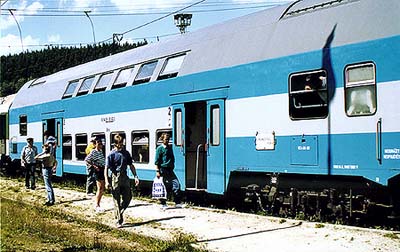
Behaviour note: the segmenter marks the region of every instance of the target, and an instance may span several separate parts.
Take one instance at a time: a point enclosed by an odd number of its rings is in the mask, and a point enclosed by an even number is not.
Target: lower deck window
[[[132,157],[134,161],[134,162],[141,163],[148,163],[149,161],[149,135],[148,131],[134,131],[136,132],[132,132]]]
[[[87,140],[87,134],[77,134],[75,137],[76,156],[76,159],[79,160],[84,160],[86,156],[86,152],[85,151],[88,143]]]
[[[70,135],[63,135],[63,141],[62,139],[63,146],[63,150],[62,148],[63,154],[63,159],[66,160],[72,160],[72,136]]]

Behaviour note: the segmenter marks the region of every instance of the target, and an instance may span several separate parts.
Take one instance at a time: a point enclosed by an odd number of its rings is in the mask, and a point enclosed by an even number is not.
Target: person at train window
[[[51,179],[52,181],[52,175],[54,171],[55,173],[57,166],[57,161],[55,157],[51,154],[51,148],[49,144],[44,144],[43,147],[44,152],[41,153],[35,156],[35,160],[41,161],[42,167],[42,172],[46,190],[47,194],[47,200],[44,204],[44,205],[49,206],[54,205],[55,201],[54,191],[53,189]]]
[[[95,148],[91,150],[91,152],[87,155],[85,159],[87,166],[88,166],[92,167],[93,171],[93,177],[95,178],[97,187],[96,200],[95,213],[99,213],[103,212],[103,210],[100,206],[100,202],[105,188],[105,179],[104,172],[105,162],[105,158],[102,150],[103,146],[102,142],[100,139],[96,139],[95,138],[94,143]]]
[[[114,147],[110,154],[106,157],[106,164],[104,172],[105,180],[105,186],[107,189],[111,185],[111,192],[113,197],[114,205],[114,211],[116,222],[117,229],[123,226],[123,214],[129,205],[132,198],[132,193],[131,189],[130,180],[127,174],[127,167],[129,166],[135,181],[135,186],[139,186],[139,179],[131,156],[129,152],[124,149],[124,142],[122,137],[117,133],[114,137]],[[111,173],[111,182],[110,184],[110,179],[108,176],[109,170]]]
[[[90,164],[86,163],[87,178],[86,185],[86,194],[89,196],[95,196],[95,194],[93,192],[94,186],[96,182],[95,173],[95,169]],[[95,144],[97,139],[95,137],[91,139],[88,145],[85,150],[86,155],[88,156],[91,152],[92,150],[96,148]],[[100,189],[98,188],[97,188],[98,190]]]
[[[56,152],[57,142],[56,138],[50,134],[50,132],[46,130],[43,135],[44,135],[44,144],[47,144],[49,146],[50,150],[50,154],[54,156],[54,157],[56,156]]]
[[[25,168],[25,185],[27,189],[31,189],[34,190],[35,188],[35,178],[36,162],[35,157],[38,153],[37,151],[37,147],[33,145],[34,139],[28,136],[27,141],[27,145],[23,147],[21,154],[21,166]]]
[[[172,148],[169,144],[170,136],[168,133],[163,133],[160,138],[161,138],[162,144],[157,147],[155,156],[156,174],[157,178],[162,177],[165,185],[167,189],[167,195],[171,195],[171,191],[172,193],[176,208],[182,208],[185,206],[181,202],[181,193],[179,180],[174,172],[174,166],[175,160]],[[160,199],[161,207],[162,210],[166,210],[168,207],[165,199]]]

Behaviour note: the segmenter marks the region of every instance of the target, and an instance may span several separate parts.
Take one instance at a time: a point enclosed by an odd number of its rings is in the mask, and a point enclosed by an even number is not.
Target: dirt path
[[[324,224],[320,225],[313,223],[269,217],[258,216],[234,212],[194,207],[189,207],[182,209],[170,208],[165,211],[161,210],[158,204],[150,201],[134,199],[125,213],[125,222],[123,228],[129,231],[163,239],[172,239],[177,233],[185,233],[194,235],[197,239],[199,245],[212,251],[227,251],[232,252],[255,251],[269,251],[273,250],[283,252],[287,251],[308,252],[318,251],[331,252],[349,251],[354,252],[382,251],[393,252],[400,251],[400,233]],[[102,207],[106,211],[97,215],[94,210],[94,198],[88,198],[84,193],[65,189],[55,188],[56,203],[53,207],[69,213],[74,213],[91,220],[114,226],[113,211],[113,203],[109,194],[102,199]],[[42,203],[45,199],[45,191],[42,184],[34,191],[25,189],[22,182],[1,178],[1,185],[0,190],[2,197],[18,199],[26,201]]]

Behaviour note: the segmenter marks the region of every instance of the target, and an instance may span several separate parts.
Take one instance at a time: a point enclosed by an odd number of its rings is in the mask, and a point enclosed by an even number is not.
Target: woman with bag
[[[174,170],[174,164],[175,160],[172,148],[169,144],[170,136],[168,133],[163,133],[161,136],[162,144],[157,148],[155,157],[156,173],[156,178],[162,177],[163,183],[164,183],[168,193],[172,192],[174,197],[175,207],[178,208],[182,208],[185,206],[181,204],[181,199],[180,184],[178,179],[176,175],[173,170]],[[162,198],[160,200],[162,210],[166,210],[168,207],[166,203],[166,199]]]
[[[107,157],[106,162],[106,166],[104,171],[105,181],[105,187],[107,188],[111,185],[111,189],[114,203],[114,209],[115,217],[117,221],[116,225],[119,229],[123,224],[123,214],[129,205],[132,198],[132,193],[130,184],[130,180],[127,174],[127,166],[129,166],[134,177],[136,186],[139,186],[139,181],[130,153],[123,148],[123,139],[118,133],[114,138],[114,148],[111,152]],[[111,184],[108,176],[108,171],[111,171]]]

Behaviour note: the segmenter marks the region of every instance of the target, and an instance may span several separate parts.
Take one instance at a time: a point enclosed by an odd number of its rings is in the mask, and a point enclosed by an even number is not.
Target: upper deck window
[[[105,73],[101,75],[93,91],[94,92],[98,92],[106,90],[107,87],[111,80],[113,73],[114,72],[109,72],[111,73]]]
[[[185,57],[185,55],[178,55],[180,56],[176,56],[168,58],[165,62],[162,70],[159,75],[158,80],[159,80],[176,77],[177,76],[182,64]]]
[[[46,81],[47,80],[42,80],[39,78],[37,79],[36,79],[33,81],[31,83],[28,88],[30,88],[37,85],[41,85],[45,83]]]
[[[345,106],[347,116],[352,116],[371,115],[375,113],[377,108],[376,95],[376,86],[375,65],[372,63],[367,63],[363,64],[359,64],[355,65],[347,66],[345,70]]]
[[[74,80],[76,81],[69,82],[69,83],[64,94],[62,98],[67,98],[72,97],[73,94],[79,82],[79,80]]]
[[[121,69],[119,73],[118,72],[118,76],[114,83],[112,87],[112,89],[117,88],[125,87],[127,84],[132,72],[133,68],[134,67],[130,67],[130,68]]]
[[[328,114],[328,104],[327,81],[327,74],[325,70],[318,70],[302,73],[292,74],[289,79],[289,112],[291,119],[296,120],[319,118],[325,118]]]
[[[85,79],[84,80],[81,85],[78,91],[78,96],[81,95],[87,94],[89,91],[95,78],[95,76],[90,77]]]
[[[152,76],[157,64],[157,61],[153,61],[153,62],[146,63],[141,66],[137,74],[133,83],[134,84],[138,84],[142,83],[149,82]]]

